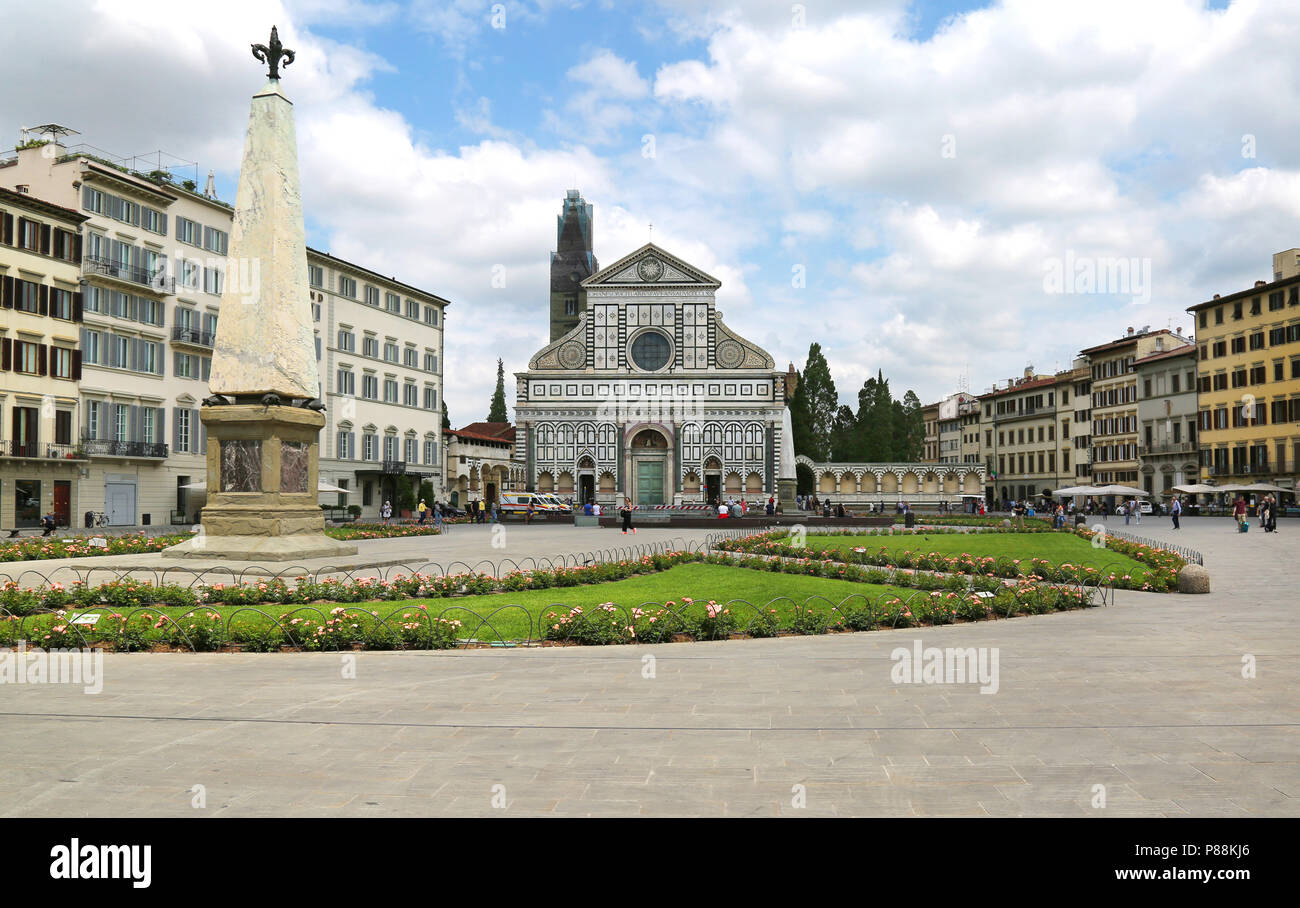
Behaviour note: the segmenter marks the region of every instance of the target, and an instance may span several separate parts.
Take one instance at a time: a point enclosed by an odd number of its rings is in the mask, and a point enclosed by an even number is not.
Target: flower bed
[[[593,609],[550,609],[543,614],[543,640],[580,645],[601,645],[771,637],[781,635],[817,635],[840,632],[942,625],[1093,607],[1094,601],[1084,590],[1058,587],[1023,580],[1011,586],[1005,586],[987,598],[969,592],[937,591],[904,599],[894,596],[874,602],[861,597],[851,597],[838,605],[811,598],[783,621],[775,608],[744,603],[699,602],[689,599],[667,602],[662,606],[623,607],[608,601]]]
[[[1057,564],[1046,559],[979,556],[967,553],[948,555],[939,552],[874,550],[866,546],[852,548],[794,552],[789,545],[789,535],[783,530],[718,542],[716,547],[722,550],[789,559],[809,570],[822,570],[811,566],[823,564],[857,564],[897,568],[907,568],[961,575],[979,575],[1011,579],[1023,578],[1044,580],[1056,583],[1098,584],[1103,581],[1118,588],[1148,591],[1167,592],[1177,589],[1177,572],[1186,562],[1176,553],[1109,536],[1104,549],[1132,558],[1147,567],[1144,577],[1127,573],[1106,573],[1094,567],[1067,562]],[[1080,528],[1074,534],[1091,542],[1094,532]],[[834,536],[863,536],[872,534],[844,532],[820,534]]]
[[[119,535],[80,535],[73,537],[32,537],[3,542],[0,546],[0,562],[92,557],[112,555],[155,553],[192,537],[192,533],[175,533],[153,536],[138,533]],[[431,525],[350,524],[343,526],[325,528],[325,535],[342,540],[373,539],[438,535],[440,530]],[[91,538],[103,540],[104,545],[90,545]]]
[[[124,650],[168,648],[206,650],[228,647],[263,652],[284,648],[341,649],[448,648],[469,637],[478,641],[538,639],[567,643],[665,642],[676,639],[722,639],[737,635],[752,637],[944,623],[1094,605],[1089,591],[1056,588],[1027,577],[1013,581],[985,575],[942,575],[907,569],[894,570],[821,559],[770,558],[722,553],[675,552],[578,567],[514,572],[498,578],[477,572],[438,577],[416,573],[385,579],[312,580],[304,577],[291,584],[282,579],[188,587],[123,579],[90,588],[77,584],[22,589],[13,581],[0,585],[0,646],[24,639],[41,646],[105,645]],[[686,598],[637,608],[576,608],[538,603],[529,608],[512,602],[506,594],[617,582],[691,563],[816,577],[862,584],[868,593],[850,595],[834,608],[822,597],[800,609],[787,596],[781,612],[740,600],[699,602]],[[477,612],[455,600],[501,594],[500,606],[476,601]],[[101,615],[94,625],[72,625],[75,615],[91,610]],[[377,603],[416,600],[396,607],[376,608]],[[512,622],[496,618],[514,612]],[[910,597],[899,590],[916,589]]]

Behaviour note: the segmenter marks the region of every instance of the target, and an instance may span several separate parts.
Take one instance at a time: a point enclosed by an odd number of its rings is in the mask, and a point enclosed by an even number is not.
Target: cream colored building
[[[22,148],[0,163],[0,186],[25,190],[85,216],[80,251],[84,323],[79,334],[83,365],[76,436],[88,460],[76,511],[103,511],[112,525],[194,524],[204,500],[206,434],[197,416],[208,382],[222,290],[227,279],[256,282],[258,264],[228,262],[226,255],[233,211],[230,205],[159,172],[142,174],[99,152],[52,143]],[[365,514],[377,514],[381,496],[403,477],[441,479],[442,336],[445,299],[310,248],[308,264],[327,423],[321,438],[320,478],[352,491],[338,503],[361,505]],[[332,493],[321,503],[336,503]]]
[[[897,505],[904,502],[914,508],[935,508],[942,502],[954,510],[960,510],[963,496],[982,496],[986,479],[986,469],[983,463],[852,463],[846,462],[818,463],[800,454],[795,461],[813,471],[817,500],[859,511],[869,509],[893,512]]]
[[[82,475],[88,463],[77,443],[78,385],[82,365],[78,344],[82,307],[78,264],[83,215],[25,193],[0,189],[0,528],[36,527],[44,514],[53,512],[60,526],[72,522],[81,500]]]
[[[515,427],[507,422],[477,422],[456,430],[443,429],[446,454],[445,487],[439,499],[462,508],[471,500],[479,500],[489,505],[498,500],[501,492],[523,490],[526,485],[526,472],[523,462],[515,457]]]
[[[1073,451],[1071,432],[1073,417],[1072,393],[1075,370],[1067,370],[1051,375],[1036,374],[1030,366],[1021,378],[1008,380],[1007,386],[982,395],[979,400],[983,409],[981,425],[986,443],[984,453],[989,469],[991,503],[1000,508],[1006,501],[1037,500],[1051,496],[1059,488],[1074,484]]]
[[[1093,484],[1101,486],[1114,484],[1136,486],[1140,483],[1140,430],[1138,373],[1136,362],[1151,355],[1189,346],[1191,341],[1167,329],[1152,331],[1148,327],[1140,330],[1129,328],[1125,336],[1113,341],[1082,350],[1080,354],[1088,359],[1091,384],[1091,460]]]
[[[445,299],[313,249],[308,248],[308,270],[327,423],[321,434],[320,478],[352,492],[348,495],[324,495],[321,502],[360,506],[363,519],[376,517],[385,499],[398,508],[399,484],[430,482],[435,492],[443,486],[442,411]]]

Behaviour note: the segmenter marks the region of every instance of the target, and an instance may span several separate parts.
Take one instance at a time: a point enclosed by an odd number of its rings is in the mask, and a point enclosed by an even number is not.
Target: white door
[[[105,512],[107,516],[109,525],[118,526],[128,526],[136,524],[136,485],[129,483],[117,483],[111,482],[105,484]]]

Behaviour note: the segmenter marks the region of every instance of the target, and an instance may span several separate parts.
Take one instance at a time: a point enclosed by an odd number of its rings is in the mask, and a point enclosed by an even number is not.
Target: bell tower
[[[585,201],[577,188],[566,191],[561,213],[557,218],[557,248],[551,258],[550,301],[550,341],[555,341],[578,325],[579,316],[586,308],[586,295],[579,284],[600,269],[593,253],[593,207]]]

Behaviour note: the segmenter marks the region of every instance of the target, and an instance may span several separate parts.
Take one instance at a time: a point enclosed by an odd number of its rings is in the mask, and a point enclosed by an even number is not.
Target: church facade
[[[731,497],[755,502],[778,493],[777,478],[794,474],[786,405],[787,375],[766,351],[729,329],[714,302],[720,281],[650,242],[580,282],[584,304],[574,326],[539,351],[517,377],[516,422],[528,489],[617,505],[626,497],[638,505],[702,505]]]

